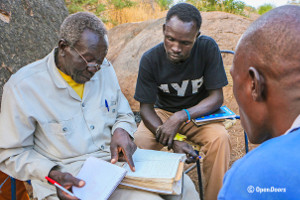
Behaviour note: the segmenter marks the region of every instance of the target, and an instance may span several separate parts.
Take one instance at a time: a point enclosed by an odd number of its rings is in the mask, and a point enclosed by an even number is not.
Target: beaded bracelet
[[[189,111],[187,109],[183,109],[186,113],[188,117],[188,120],[185,122],[188,123],[191,121],[191,117]]]

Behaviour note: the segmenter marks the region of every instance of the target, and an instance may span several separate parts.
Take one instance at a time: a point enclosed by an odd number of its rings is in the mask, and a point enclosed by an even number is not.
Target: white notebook
[[[73,191],[74,195],[80,199],[85,200],[107,200],[122,180],[126,174],[127,170],[118,166],[97,158],[93,157],[89,157],[85,162],[82,168],[76,177],[85,181],[86,182],[85,186],[81,188],[73,187]]]

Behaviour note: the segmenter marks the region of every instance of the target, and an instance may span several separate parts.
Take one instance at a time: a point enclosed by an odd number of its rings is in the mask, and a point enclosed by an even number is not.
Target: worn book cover
[[[185,154],[180,154],[161,151],[147,150],[141,149],[137,149],[133,156],[133,160],[135,165],[136,172],[131,171],[127,163],[125,163],[123,167],[127,170],[127,174],[120,184],[119,188],[120,187],[132,188],[137,189],[163,194],[181,194],[182,186],[182,179],[184,163],[185,159],[186,159]]]

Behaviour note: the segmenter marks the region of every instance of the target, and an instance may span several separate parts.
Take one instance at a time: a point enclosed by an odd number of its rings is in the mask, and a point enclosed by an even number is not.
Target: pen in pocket
[[[107,100],[105,98],[105,105],[109,113],[109,108]]]

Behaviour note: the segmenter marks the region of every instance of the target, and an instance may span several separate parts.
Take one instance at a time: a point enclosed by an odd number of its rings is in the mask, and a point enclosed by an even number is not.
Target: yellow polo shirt
[[[67,75],[60,70],[58,69],[59,72],[63,78],[75,91],[79,96],[82,99],[83,94],[84,90],[84,84],[80,84],[75,82],[71,77],[72,76]]]

